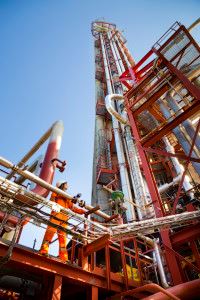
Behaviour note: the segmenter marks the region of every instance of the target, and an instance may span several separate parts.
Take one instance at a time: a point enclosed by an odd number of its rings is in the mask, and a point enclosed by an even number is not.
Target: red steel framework
[[[125,95],[125,104],[133,136],[135,140],[140,158],[140,166],[145,176],[157,218],[176,213],[176,207],[179,199],[184,178],[191,162],[199,163],[200,159],[191,156],[200,126],[200,121],[198,122],[189,153],[184,154],[174,138],[176,153],[171,153],[162,148],[162,138],[166,136],[173,139],[172,130],[177,126],[199,111],[200,90],[183,72],[182,60],[185,56],[190,46],[195,52],[187,66],[194,64],[200,58],[200,49],[185,27],[176,22],[169,30],[140,61],[121,75],[120,80],[128,90]],[[43,257],[34,250],[15,244],[11,254],[9,253],[11,244],[1,240],[0,253],[2,269],[6,272],[12,271],[23,276],[33,278],[38,284],[42,284],[42,293],[36,298],[58,300],[65,297],[72,298],[77,291],[78,299],[105,299],[110,296],[110,299],[125,299],[126,296],[143,299],[152,293],[159,291],[175,299],[179,299],[172,290],[167,291],[152,283],[155,279],[150,276],[156,269],[151,253],[155,250],[143,239],[136,236],[114,239],[109,234],[105,234],[87,245],[87,240],[82,242],[81,247],[78,239],[73,238],[70,249],[70,262],[66,264],[53,257]],[[171,233],[169,227],[156,232],[161,238],[161,245],[165,255],[168,268],[172,277],[173,285],[178,285],[189,280],[183,266],[200,274],[200,255],[195,241],[200,238],[199,221],[192,221],[189,226],[185,226]],[[155,179],[156,175],[163,166],[173,178],[174,171],[169,162],[168,157],[176,157],[182,160],[185,168],[179,185],[174,203],[161,197]],[[158,105],[159,100],[172,86],[180,84],[186,89],[191,100],[179,114],[174,114],[170,120],[163,117]],[[100,155],[97,173],[97,182],[105,185],[109,183],[116,185],[117,164],[109,168]],[[139,117],[143,111],[149,111],[157,121],[157,127],[151,133],[146,133]],[[165,55],[181,39],[187,37],[187,43],[181,48],[171,54],[170,58]],[[104,102],[99,98],[96,108],[97,114],[110,116],[106,112]],[[193,261],[189,261],[180,252],[180,248],[190,247],[193,257]],[[198,293],[199,287],[199,280],[187,285],[188,290],[193,288],[193,294]],[[188,212],[196,209],[194,203],[190,203],[185,206]],[[102,265],[95,260],[99,251],[104,260]],[[121,265],[121,272],[112,271],[117,263]],[[104,225],[112,220],[118,216],[112,216],[104,220]],[[112,154],[115,151],[112,138],[110,141]],[[88,229],[88,225],[85,219],[84,228],[85,233]],[[186,284],[183,288],[183,293],[187,294]],[[151,163],[151,155],[157,158]],[[116,26],[111,23],[110,27],[114,30]],[[13,223],[16,223],[16,217],[13,216]],[[113,266],[114,257],[118,259]],[[98,75],[102,78],[101,69]],[[167,202],[168,210],[164,207]],[[89,212],[95,212],[95,208]],[[0,212],[2,219],[4,214]],[[131,268],[127,266],[129,261]]]
[[[173,129],[195,114],[200,111],[200,90],[186,75],[183,71],[184,67],[182,60],[186,57],[187,61],[187,68],[199,61],[200,55],[200,48],[184,26],[176,22],[161,38],[145,56],[135,65],[120,76],[121,81],[128,89],[125,95],[125,103],[133,136],[136,142],[141,161],[142,168],[144,173],[155,210],[156,217],[160,217],[166,215],[165,209],[157,186],[151,164],[149,160],[149,153],[155,153],[160,155],[164,158],[173,157],[181,158],[184,162],[184,170],[170,214],[176,213],[176,207],[179,199],[184,178],[188,169],[188,165],[194,160],[199,163],[199,159],[193,158],[192,153],[195,142],[200,126],[200,121],[199,119],[189,152],[187,155],[182,152],[174,153],[169,153],[164,149],[158,148],[159,143],[163,137],[171,135]],[[194,224],[195,231],[190,227],[171,235],[169,229],[163,230],[160,233],[168,267],[172,276],[174,286],[186,280],[186,279],[180,264],[182,257],[178,252],[186,241],[190,241],[190,247],[195,259],[195,265],[192,266],[199,269],[200,256],[195,242],[200,236],[200,229]],[[158,107],[158,100],[172,87],[179,84],[187,90],[187,95],[191,97],[192,101],[178,114],[174,114],[170,121],[163,118]],[[138,116],[145,111],[149,111],[157,121],[158,125],[153,131],[141,137],[141,125]],[[179,43],[180,39],[186,39],[185,44],[181,47],[175,46]],[[196,209],[194,205],[190,204],[186,206],[187,211]],[[187,56],[188,51],[192,49],[194,55],[191,57]],[[133,87],[130,83],[130,80],[134,80]]]

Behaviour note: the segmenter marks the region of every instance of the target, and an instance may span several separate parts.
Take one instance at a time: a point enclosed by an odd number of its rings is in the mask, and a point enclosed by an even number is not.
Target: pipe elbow
[[[110,94],[106,96],[105,101],[107,111],[121,123],[125,125],[126,123],[127,125],[127,120],[120,115],[114,108],[112,104],[112,101],[117,100],[124,100],[124,99],[123,95],[117,94]]]

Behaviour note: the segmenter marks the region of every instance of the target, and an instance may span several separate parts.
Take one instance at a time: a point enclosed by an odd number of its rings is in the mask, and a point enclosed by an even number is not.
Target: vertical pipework
[[[147,193],[144,184],[138,160],[137,149],[132,137],[130,127],[128,126],[124,127],[121,123],[124,133],[127,149],[127,156],[129,157],[131,176],[132,183],[134,191],[135,197],[136,207],[139,219],[143,219],[142,218],[147,216],[147,214],[154,214],[153,209],[149,207],[147,210],[146,206],[148,203],[150,199],[147,195]],[[111,39],[111,35],[112,34],[108,33],[108,36],[110,40],[111,47],[115,61],[118,73],[119,76],[121,74],[120,73],[125,71],[125,69],[121,59],[120,60],[120,55],[113,39]],[[119,110],[120,112],[120,105],[123,101],[123,97],[122,95],[121,100],[122,101],[117,101],[118,112]],[[117,89],[120,95],[124,94],[123,93],[123,89],[122,87]],[[124,110],[123,114],[123,118],[127,120],[127,115]]]
[[[112,121],[114,134],[118,160],[120,172],[120,176],[122,188],[123,194],[124,192],[125,199],[132,201],[132,195],[129,180],[127,171],[126,167],[126,163],[124,155],[122,142],[119,130],[119,124],[117,120],[112,116]],[[107,90],[109,94],[113,92],[113,88],[112,88],[110,75],[108,62],[107,60],[103,37],[100,33],[100,38],[102,50],[103,59],[104,63],[105,73],[107,85]],[[135,212],[133,206],[127,201],[125,201],[125,205],[127,210],[126,212],[127,218],[128,221],[135,220],[136,218]]]
[[[171,157],[171,160],[175,169],[177,174],[179,175],[180,174],[182,175],[184,171],[184,169],[182,165],[181,165],[176,157]],[[183,186],[185,190],[186,191],[190,190],[194,187],[190,184],[189,179],[189,178],[185,176],[184,178],[183,185]],[[164,140],[166,146],[166,150],[171,153],[175,153],[174,150],[173,145],[172,147],[169,141],[165,136],[163,139],[163,142]],[[193,198],[193,193],[191,193],[191,197]]]
[[[167,94],[166,92],[165,98],[169,106],[176,115],[178,115],[184,112],[184,111],[177,102],[174,98],[173,93],[168,92]],[[182,125],[184,129],[184,132],[183,132],[185,136],[187,135],[186,139],[188,136],[190,140],[190,144],[193,138],[195,133],[195,128],[194,130],[193,126],[189,120],[186,120],[182,122]],[[195,152],[199,152],[196,154],[199,154],[200,144],[200,138],[198,134],[195,142],[196,150]]]
[[[125,52],[125,55],[127,58],[131,66],[134,66],[135,64],[135,63],[128,49],[122,41],[119,36],[119,34],[117,34],[115,38],[121,46],[121,49],[122,47],[124,54]]]
[[[186,139],[179,127],[178,125],[177,127],[172,130],[172,131],[176,137],[183,149],[187,156],[190,150],[190,144]],[[168,108],[162,100],[159,101],[159,106],[161,111],[163,115],[166,119],[166,120],[170,118],[171,116],[171,114]],[[197,173],[200,175],[200,164],[196,163],[197,162],[192,162],[192,164]],[[194,151],[193,150],[192,155],[193,157],[198,158],[198,157]]]

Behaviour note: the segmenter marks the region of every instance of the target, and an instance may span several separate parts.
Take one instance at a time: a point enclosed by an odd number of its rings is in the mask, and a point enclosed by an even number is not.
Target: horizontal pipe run
[[[25,170],[21,170],[18,166],[16,166],[11,162],[7,160],[2,157],[0,157],[0,164],[9,169],[11,169],[15,171],[17,173],[34,182],[49,190],[49,191],[54,192],[71,200],[73,199],[73,196],[72,196],[58,188],[53,186],[30,172]],[[111,218],[110,217],[110,216],[100,211],[96,211],[95,214],[105,219]],[[88,210],[93,209],[93,207],[89,205],[87,205],[84,207]]]
[[[102,225],[96,222],[91,221],[91,220],[86,218],[81,215],[74,212],[69,209],[67,209],[53,201],[49,200],[30,191],[28,191],[24,188],[0,176],[0,191],[2,191],[2,193],[8,194],[8,195],[11,199],[12,195],[17,199],[20,194],[22,195],[26,198],[34,198],[37,202],[37,204],[41,204],[44,205],[49,208],[56,208],[58,209],[65,214],[74,216],[80,220],[85,221],[95,226],[100,230],[105,233],[108,232],[108,229]],[[30,210],[30,215],[32,210],[28,208],[26,209]],[[11,190],[9,193],[9,189]]]

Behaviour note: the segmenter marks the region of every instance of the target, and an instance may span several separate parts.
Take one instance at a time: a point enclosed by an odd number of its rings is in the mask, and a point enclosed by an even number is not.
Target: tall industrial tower
[[[123,72],[134,65],[134,61],[125,45],[126,40],[114,24],[102,22],[92,22],[92,33],[95,38],[95,69],[96,91],[96,118],[95,131],[94,154],[93,177],[93,205],[99,204],[104,211],[112,213],[109,204],[110,193],[107,188],[114,190],[120,190],[124,193],[127,221],[141,219],[146,216],[152,216],[153,211],[150,206],[144,211],[143,206],[148,204],[150,200],[140,168],[139,163],[138,154],[131,135],[129,126],[119,123],[115,117],[110,115],[106,107],[105,100],[106,95],[111,94],[118,94],[122,95],[127,89],[122,86],[119,77]],[[118,111],[126,114],[123,109],[125,104],[121,101],[115,104]]]
[[[93,171],[93,184],[92,201],[94,206],[99,204],[103,210],[110,215],[114,214],[110,199],[113,191],[120,190],[124,195],[124,222],[128,222],[174,215],[187,211],[194,211],[199,208],[200,142],[199,132],[200,100],[199,78],[200,70],[200,48],[189,32],[193,27],[188,30],[177,21],[139,62],[135,63],[126,46],[126,40],[115,24],[95,20],[92,24],[92,33],[94,37],[95,55],[96,113]],[[195,261],[200,267],[199,244],[197,235],[188,228],[181,227],[172,231],[164,229],[159,231],[159,238],[164,251],[168,269],[171,273],[173,284],[177,284],[185,280],[188,275],[184,274],[181,264],[186,256],[195,257]],[[155,231],[150,232],[156,236]],[[186,243],[186,237],[190,242]]]

